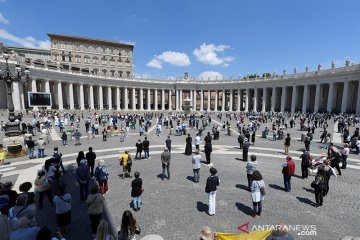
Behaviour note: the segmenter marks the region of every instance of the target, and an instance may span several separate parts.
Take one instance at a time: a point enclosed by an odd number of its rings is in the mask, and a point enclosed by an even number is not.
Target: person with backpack
[[[26,139],[26,144],[28,148],[28,153],[29,159],[31,159],[35,158],[34,155],[35,141],[33,141],[31,135],[27,141]]]
[[[282,171],[284,182],[285,190],[286,192],[290,192],[291,190],[291,178],[294,174],[295,170],[295,163],[290,156],[287,156],[286,158],[286,162],[282,164]]]
[[[54,147],[54,151],[52,155],[52,164],[57,170],[58,172],[59,170],[60,166],[62,170],[65,175],[66,172],[62,162],[62,152],[61,154],[58,150],[58,147]]]
[[[107,193],[108,189],[108,177],[109,173],[104,161],[105,160],[99,160],[98,163],[98,165],[95,170],[95,175],[94,175],[99,185],[100,189],[100,193],[103,194]]]
[[[46,176],[46,172],[42,170],[38,171],[37,177],[34,183],[34,184],[39,195],[38,205],[40,210],[42,209],[43,205],[43,199],[45,194],[46,194],[51,205],[53,205],[53,197],[51,193],[51,185],[47,175]]]
[[[259,216],[261,215],[262,207],[262,200],[264,199],[265,191],[265,184],[262,177],[261,173],[257,170],[255,170],[252,174],[252,180],[250,189],[251,191],[251,195],[253,203],[253,211],[251,215],[251,217],[255,218],[257,214]]]
[[[211,167],[210,170],[210,174],[211,174],[207,179],[206,184],[205,191],[208,195],[208,214],[211,216],[215,215],[216,209],[216,199],[217,187],[219,186],[220,182],[219,178],[216,176],[217,172],[217,171],[215,168]]]
[[[37,140],[36,144],[38,148],[38,158],[42,158],[45,157],[45,148],[46,142],[44,141],[42,136],[40,136],[38,142]]]
[[[80,139],[82,135],[78,130],[77,128],[74,133],[75,142],[75,146],[77,146],[81,145]]]
[[[56,221],[57,228],[60,232],[64,233],[68,232],[70,223],[71,223],[71,212],[72,208],[71,204],[72,198],[70,194],[66,192],[66,185],[62,183],[59,187],[59,194],[55,196],[54,195],[53,201],[55,205]]]
[[[318,167],[318,171],[315,177],[315,182],[314,180],[311,184],[311,187],[314,188],[315,198],[316,204],[315,202],[315,207],[318,207],[323,205],[323,196],[326,183],[327,180],[328,182],[328,178],[325,170],[323,166]]]
[[[291,141],[290,133],[287,133],[287,137],[286,135],[284,143],[285,149],[285,155],[289,155],[289,149]]]
[[[88,165],[90,169],[91,178],[95,177],[94,176],[94,167],[96,158],[96,154],[97,153],[93,152],[93,148],[91,147],[88,148],[89,152],[86,153],[87,166]]]

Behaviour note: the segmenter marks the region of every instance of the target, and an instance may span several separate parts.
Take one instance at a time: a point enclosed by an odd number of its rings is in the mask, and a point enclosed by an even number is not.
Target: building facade
[[[322,70],[320,65],[316,71],[299,73],[287,74],[262,78],[253,78],[221,80],[168,80],[136,79],[115,73],[120,69],[111,65],[103,65],[107,73],[113,70],[115,74],[100,74],[102,64],[92,62],[88,64],[82,62],[87,55],[91,60],[95,57],[101,58],[105,56],[107,60],[119,55],[119,51],[110,52],[99,50],[92,55],[90,50],[81,45],[67,49],[67,45],[61,46],[61,41],[49,34],[51,38],[51,60],[38,64],[32,59],[18,57],[16,51],[11,56],[11,64],[19,62],[31,70],[31,79],[24,85],[14,82],[13,91],[14,106],[16,110],[22,110],[26,108],[26,91],[50,93],[52,97],[53,109],[63,110],[68,109],[110,109],[120,111],[181,111],[183,100],[187,97],[191,99],[194,111],[261,111],[294,112],[298,111],[307,112],[337,112],[360,113],[360,65],[346,61],[345,66],[336,67],[333,63],[331,69]],[[6,108],[6,100],[0,100],[0,108]],[[66,56],[71,49],[71,59],[62,56],[63,49]],[[0,55],[0,65],[4,64],[4,58]],[[81,62],[74,60],[78,54]],[[5,89],[0,87],[0,94],[6,94],[1,92]],[[90,71],[83,71],[86,67]],[[100,70],[95,72],[94,68]],[[63,66],[67,64],[69,68]]]

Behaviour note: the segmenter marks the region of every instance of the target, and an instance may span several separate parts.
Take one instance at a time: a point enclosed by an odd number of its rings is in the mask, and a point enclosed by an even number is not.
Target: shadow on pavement
[[[304,190],[306,191],[314,194],[314,189],[307,188],[303,187]]]
[[[186,179],[190,181],[194,182],[195,180],[194,176],[187,176]]]
[[[309,199],[308,198],[296,197],[300,202],[311,205],[314,205],[314,202],[313,202]]]
[[[235,187],[240,189],[248,191],[248,186],[241,184],[236,184]]]
[[[247,215],[253,214],[252,213],[252,208],[243,204],[239,202],[236,202],[235,205],[238,209],[239,210],[246,214]]]
[[[272,188],[276,190],[280,190],[284,191],[285,189],[282,187],[278,185],[274,184],[271,184],[267,185],[271,188]]]
[[[200,212],[206,212],[208,208],[208,205],[202,202],[198,201],[197,204],[197,210]]]

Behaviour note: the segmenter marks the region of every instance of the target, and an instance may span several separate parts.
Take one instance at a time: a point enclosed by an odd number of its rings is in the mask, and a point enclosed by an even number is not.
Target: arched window
[[[114,77],[115,75],[115,71],[114,70],[110,70],[111,77]]]
[[[107,70],[105,69],[103,69],[102,72],[105,77],[107,74]]]
[[[94,64],[98,64],[98,59],[95,55],[95,57],[93,57],[93,62]]]
[[[94,75],[98,75],[99,70],[95,68],[94,70],[93,68],[93,71]]]
[[[113,66],[115,66],[115,60],[112,56],[110,60],[110,65]]]
[[[127,74],[127,78],[131,77],[130,76],[130,72],[128,71],[125,73]]]
[[[105,65],[107,64],[107,60],[105,56],[100,60],[102,60],[102,64]]]
[[[75,58],[75,62],[77,63],[81,63],[81,56],[80,55],[76,55]]]
[[[118,71],[119,77],[122,78],[123,76],[123,71]]]
[[[86,55],[84,57],[84,63],[85,63],[89,64],[90,62],[90,57]]]

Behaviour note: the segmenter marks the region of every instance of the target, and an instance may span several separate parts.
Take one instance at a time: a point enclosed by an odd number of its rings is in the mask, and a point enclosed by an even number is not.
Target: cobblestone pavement
[[[209,175],[209,166],[202,164],[199,183],[193,183],[192,178],[191,157],[183,154],[185,147],[185,136],[171,136],[173,142],[171,166],[171,180],[161,180],[161,168],[160,157],[169,129],[164,129],[159,137],[153,131],[149,133],[151,159],[134,161],[133,171],[140,171],[145,191],[142,197],[143,206],[139,212],[133,212],[142,229],[140,238],[148,234],[158,234],[167,240],[198,239],[201,226],[208,225],[218,232],[237,232],[237,226],[249,223],[248,231],[263,225],[273,225],[283,222],[292,225],[316,225],[316,236],[300,236],[298,231],[290,232],[298,239],[339,239],[343,236],[360,236],[360,231],[357,227],[360,223],[359,187],[360,157],[352,153],[349,158],[348,166],[343,175],[330,180],[330,193],[324,198],[324,207],[316,208],[311,205],[315,200],[310,184],[313,180],[313,175],[304,180],[299,177],[301,173],[299,157],[304,146],[303,142],[299,141],[300,133],[297,128],[287,129],[293,138],[290,149],[290,153],[296,161],[296,176],[292,178],[292,193],[284,192],[281,165],[285,158],[283,151],[283,141],[272,141],[257,137],[255,145],[250,147],[249,154],[257,155],[259,163],[258,168],[262,173],[266,186],[266,195],[263,204],[263,212],[261,216],[254,219],[249,216],[252,206],[250,193],[245,190],[246,181],[245,162],[238,160],[242,158],[237,142],[237,135],[227,136],[221,131],[219,141],[213,141],[212,163],[217,169],[221,182],[217,195],[216,215],[212,217],[206,214],[207,206],[207,196],[204,191],[206,179]],[[84,204],[79,201],[78,188],[74,175],[77,152],[81,150],[86,152],[89,146],[93,147],[99,159],[104,159],[110,170],[109,187],[110,191],[106,196],[106,211],[104,215],[111,222],[114,233],[119,229],[123,211],[130,208],[130,183],[132,179],[120,179],[118,175],[120,170],[117,157],[124,149],[129,149],[131,154],[135,155],[135,143],[139,137],[136,129],[123,143],[116,136],[103,143],[99,137],[92,139],[82,138],[82,146],[74,146],[74,142],[70,142],[68,146],[63,147],[60,141],[51,141],[45,152],[50,154],[54,146],[59,146],[59,150],[64,154],[63,160],[68,172],[64,177],[74,200],[72,229],[66,239],[90,239],[90,224]],[[1,181],[12,181],[18,184],[26,180],[33,181],[44,159],[29,159],[25,156],[20,158],[8,160],[11,164],[0,167]],[[40,227],[45,224],[55,229],[55,215],[51,206],[46,203],[44,209],[38,212],[38,220]],[[311,152],[316,156],[324,152],[318,142],[321,132],[317,128]],[[334,128],[332,120],[329,127],[330,131]],[[195,138],[195,130],[190,130],[191,135]],[[84,136],[84,125],[82,121],[81,130]],[[260,134],[265,125],[257,132]],[[237,123],[231,121],[233,127]],[[206,158],[202,152],[203,161]]]

